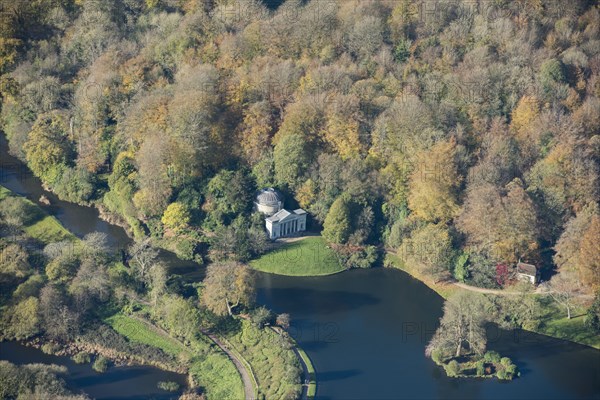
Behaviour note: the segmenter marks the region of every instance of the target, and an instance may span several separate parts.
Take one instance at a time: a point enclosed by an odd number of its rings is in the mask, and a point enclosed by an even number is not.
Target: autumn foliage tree
[[[176,232],[180,232],[186,228],[187,228],[190,222],[191,218],[190,212],[186,205],[178,202],[174,202],[169,205],[165,211],[162,217],[161,221],[167,228],[172,229]]]
[[[514,263],[520,259],[534,256],[538,248],[538,227],[536,210],[532,201],[518,179],[512,182],[503,189],[498,188],[491,185],[483,185],[469,192],[463,209],[458,221],[458,226],[467,236],[467,241],[476,251],[484,253],[499,261]]]
[[[216,263],[210,265],[207,269],[207,273],[201,291],[201,302],[210,310],[217,315],[222,316],[229,315],[233,315],[233,311],[237,306],[242,305],[248,306],[254,301],[254,292],[252,271],[245,265],[232,262]]]
[[[461,182],[461,178],[458,173],[455,160],[456,144],[451,141],[438,143],[429,150],[420,154],[417,158],[418,162],[410,178],[408,204],[414,215],[426,221],[435,223],[439,222],[446,223],[456,216],[459,210],[457,198],[457,190]]]

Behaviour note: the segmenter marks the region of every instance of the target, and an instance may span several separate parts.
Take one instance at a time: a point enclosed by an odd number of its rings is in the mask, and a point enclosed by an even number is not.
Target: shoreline
[[[317,391],[317,387],[316,371],[312,362],[312,361],[308,355],[299,345],[296,340],[283,329],[279,327],[269,326],[271,330],[280,335],[285,335],[286,337],[293,345],[292,349],[300,362],[303,372],[302,393],[301,398],[310,400],[315,398]]]
[[[410,269],[392,262],[391,266],[384,267],[402,271],[412,278],[420,282],[425,285],[443,299],[447,299],[449,296],[458,291],[467,291],[467,289],[453,283],[447,283],[443,284],[431,282],[431,279],[423,279],[420,275],[415,273]],[[541,335],[555,339],[562,340],[591,348],[600,351],[600,342],[596,345],[592,345],[571,339],[550,334],[540,330],[532,330],[521,328],[521,330]],[[393,253],[386,251],[385,256],[391,255],[394,256]],[[571,318],[572,321],[580,317],[581,316]]]

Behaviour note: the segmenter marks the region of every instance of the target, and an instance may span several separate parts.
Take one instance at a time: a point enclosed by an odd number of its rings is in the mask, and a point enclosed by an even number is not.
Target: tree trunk
[[[566,307],[567,309],[568,319],[571,319],[571,314],[570,307],[568,304]]]
[[[232,316],[232,311],[231,307],[227,298],[226,297],[225,301],[227,308],[229,316]]]
[[[461,352],[462,342],[463,341],[459,341],[458,344],[456,353],[455,357],[459,357]]]

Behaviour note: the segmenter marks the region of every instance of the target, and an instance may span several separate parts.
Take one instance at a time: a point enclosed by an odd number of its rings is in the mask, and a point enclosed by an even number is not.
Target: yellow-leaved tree
[[[436,223],[440,222],[444,223],[449,221],[456,216],[459,210],[456,193],[462,178],[458,173],[455,160],[456,146],[454,140],[438,142],[430,149],[420,153],[416,159],[416,165],[413,165],[413,171],[410,177],[408,203],[409,207],[416,216],[426,221]]]

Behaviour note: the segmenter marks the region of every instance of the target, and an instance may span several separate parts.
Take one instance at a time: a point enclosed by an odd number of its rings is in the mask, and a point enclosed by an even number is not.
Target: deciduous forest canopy
[[[42,260],[32,261],[27,249],[30,204],[4,194],[0,202],[2,263],[0,273],[3,306],[2,337],[24,339],[44,331],[48,337],[70,340],[79,335],[86,317],[100,317],[93,305],[111,303],[132,312],[138,300],[150,309],[150,318],[173,336],[204,349],[197,330],[240,309],[251,310],[254,291],[251,272],[244,263],[264,253],[269,247],[262,216],[252,211],[253,194],[260,188],[275,187],[285,195],[287,205],[307,210],[312,230],[320,232],[344,268],[369,267],[380,262],[384,251],[395,252],[399,260],[438,280],[451,279],[486,288],[499,288],[508,282],[506,270],[521,261],[538,267],[570,319],[573,300],[596,293],[600,286],[600,135],[600,8],[592,0],[380,0],[290,0],[283,2],[251,0],[0,0],[0,80],[1,122],[12,152],[61,199],[94,206],[129,230],[136,241],[127,252],[127,263],[113,258],[102,235],[92,234],[77,242],[77,251],[64,251],[69,241],[47,241]],[[206,280],[185,297],[170,278],[166,266],[157,261],[156,245],[175,251],[180,258],[212,263]],[[457,324],[461,299],[447,304],[441,332],[433,341],[460,354],[464,339],[443,337]],[[293,373],[261,368],[273,383],[269,393],[299,395],[297,364]],[[221,358],[185,361],[190,371],[232,369],[223,353]],[[112,331],[103,338],[131,351],[130,345]],[[261,321],[251,334],[260,337],[266,316],[264,309],[252,317]],[[598,297],[590,312],[590,326],[598,330]],[[224,381],[219,389],[200,381],[216,393],[238,390]],[[160,352],[155,363],[174,364],[173,356]],[[293,360],[287,343],[278,357]],[[172,319],[173,310],[187,318]],[[144,356],[147,347],[133,347]]]
[[[227,236],[228,227],[246,231],[252,225],[249,196],[257,187],[276,186],[311,213],[317,223],[325,223],[325,234],[332,243],[362,247],[382,242],[394,249],[411,247],[404,260],[424,263],[422,244],[453,249],[446,259],[468,252],[469,279],[479,285],[494,286],[494,265],[525,260],[551,269],[555,267],[574,270],[590,289],[599,284],[597,255],[598,141],[600,106],[599,9],[590,1],[478,1],[435,1],[428,5],[415,1],[289,1],[279,5],[257,1],[133,0],[100,1],[40,0],[33,2],[4,2],[1,39],[2,117],[12,152],[27,162],[35,174],[64,199],[97,204],[124,221],[138,235],[182,234],[186,227],[202,228],[200,235],[188,239],[195,243],[205,241],[207,231]],[[254,235],[233,238],[242,243],[240,260],[251,256]],[[439,272],[453,272],[450,260]]]

